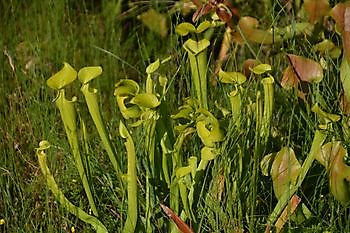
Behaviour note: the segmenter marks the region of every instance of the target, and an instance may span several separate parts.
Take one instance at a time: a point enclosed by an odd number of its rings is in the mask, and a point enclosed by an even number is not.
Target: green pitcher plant
[[[94,122],[100,137],[102,141],[102,143],[106,150],[113,167],[118,175],[121,176],[121,171],[120,167],[116,158],[116,154],[112,146],[106,130],[106,128],[103,122],[98,102],[98,95],[97,97],[98,90],[90,87],[89,83],[94,79],[98,77],[102,72],[102,68],[98,66],[93,67],[85,67],[79,70],[78,75],[79,80],[82,84],[81,90],[85,96],[85,100],[89,110],[91,116]]]
[[[58,72],[52,76],[47,80],[47,85],[51,88],[57,90],[58,94],[54,101],[60,112],[61,116],[68,139],[79,174],[89,201],[89,203],[94,214],[94,215],[98,216],[98,214],[86,174],[82,158],[80,151],[77,130],[76,116],[76,112],[74,104],[77,100],[77,98],[73,96],[72,100],[67,100],[65,97],[65,87],[74,81],[77,77],[77,73],[74,68],[69,65],[68,63],[64,63],[64,67]]]

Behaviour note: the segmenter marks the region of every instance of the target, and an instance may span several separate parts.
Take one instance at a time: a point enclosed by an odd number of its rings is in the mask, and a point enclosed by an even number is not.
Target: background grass
[[[150,61],[171,55],[175,58],[169,66],[168,73],[170,78],[184,57],[181,47],[182,41],[172,33],[176,23],[186,20],[180,15],[175,15],[171,18],[170,35],[166,38],[161,38],[142,25],[136,16],[150,7],[165,11],[175,2],[141,1],[135,3],[137,7],[130,12],[127,4],[122,4],[123,15],[118,17],[113,10],[117,1],[75,1],[71,0],[55,1],[2,1],[0,3],[0,47],[2,52],[0,56],[0,77],[2,84],[0,88],[0,154],[0,217],[7,222],[0,226],[0,232],[69,232],[72,225],[80,232],[91,232],[90,227],[80,222],[76,217],[66,213],[54,200],[43,179],[34,152],[40,140],[47,139],[55,146],[53,152],[49,154],[49,166],[55,178],[69,200],[79,206],[87,206],[87,201],[71,156],[69,147],[59,114],[53,103],[54,92],[46,86],[45,80],[61,68],[63,61],[67,61],[77,69],[89,65],[102,65],[103,77],[95,83],[101,94],[101,109],[118,154],[124,154],[124,149],[116,131],[120,117],[113,94],[114,85],[120,78],[129,78],[142,82],[145,68]],[[259,161],[264,154],[277,151],[283,146],[290,146],[295,150],[299,160],[303,160],[308,153],[317,122],[315,116],[291,93],[276,86],[273,126],[277,136],[271,139],[258,155],[254,155],[255,124],[251,123],[247,129],[240,131],[228,126],[226,131],[227,135],[223,152],[210,166],[203,187],[209,195],[201,195],[196,210],[201,222],[200,232],[237,232],[241,229],[252,232],[263,232],[268,217],[277,202],[274,196],[271,179],[262,175],[259,169]],[[101,215],[100,219],[111,232],[119,232],[125,219],[126,206],[124,192],[116,187],[117,180],[91,121],[86,113],[87,109],[81,106],[80,114],[87,122],[89,134],[89,160],[91,181],[94,185],[94,192]],[[299,193],[302,199],[312,212],[312,219],[302,224],[288,223],[287,232],[350,232],[349,210],[338,204],[329,193],[326,171],[315,163]],[[261,61],[271,64],[274,70],[273,74],[278,82],[287,63],[285,53],[292,53],[319,60],[318,55],[312,52],[313,38],[292,38],[284,43],[268,48],[250,45]],[[308,87],[315,93],[310,102],[320,102],[325,110],[339,114],[339,94],[341,89],[338,70],[340,61],[327,58],[328,67],[323,81],[318,85]],[[236,1],[243,15],[251,15],[260,18],[266,27],[277,23],[289,24],[295,20],[294,16],[282,11],[280,1],[270,1],[271,6],[261,11],[255,11],[267,1]],[[169,96],[175,104],[167,111],[174,112],[176,106],[182,103],[182,98],[189,94],[189,67],[182,66],[169,92]],[[225,64],[227,70],[240,70],[242,62],[248,58],[254,58],[250,50],[245,45],[236,50]],[[223,99],[222,104],[230,105],[226,95],[227,87],[219,86],[211,91],[210,100]],[[157,227],[163,221],[168,221],[156,205],[152,221]],[[211,49],[211,56],[216,55],[223,31],[217,31]],[[252,81],[244,99],[254,99],[257,82]],[[198,137],[188,141],[187,147],[194,153],[199,152]],[[141,155],[142,134],[137,132],[137,153]],[[344,139],[337,125],[332,137],[336,139]],[[70,90],[69,95],[77,95],[79,99],[83,99],[76,86]],[[160,194],[159,202],[167,201],[168,193]],[[338,35],[328,35],[332,39],[340,44]],[[113,53],[114,57],[96,48],[103,48]],[[239,171],[239,159],[244,162],[244,169]],[[141,204],[144,193],[142,185],[139,194]],[[217,193],[223,182],[225,187],[222,194]],[[143,176],[142,165],[138,164],[141,180]],[[255,119],[243,118],[247,122]]]

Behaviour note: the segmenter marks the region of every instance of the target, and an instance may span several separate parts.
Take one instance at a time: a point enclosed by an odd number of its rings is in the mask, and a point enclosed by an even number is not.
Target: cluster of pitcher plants
[[[229,1],[199,1],[193,1],[197,9],[192,18],[195,23],[184,22],[176,25],[175,32],[185,39],[183,46],[189,66],[189,95],[175,102],[169,94],[176,84],[180,72],[185,71],[180,66],[174,74],[169,74],[166,68],[174,62],[172,56],[149,63],[145,71],[145,79],[139,83],[131,79],[120,79],[115,85],[114,95],[119,111],[119,135],[125,147],[117,149],[113,144],[104,122],[97,89],[91,87],[91,83],[103,73],[100,66],[83,67],[78,72],[66,62],[63,68],[47,80],[47,85],[58,93],[54,101],[59,110],[75,164],[88,200],[89,207],[78,207],[68,200],[55,181],[47,165],[46,151],[50,146],[49,141],[42,141],[36,151],[42,172],[49,188],[57,200],[65,209],[93,227],[98,232],[108,232],[107,228],[98,218],[100,214],[96,205],[89,180],[84,145],[88,139],[86,124],[77,111],[78,106],[77,97],[66,99],[66,90],[77,78],[81,83],[81,90],[95,127],[117,177],[116,182],[127,205],[127,210],[121,210],[121,225],[124,232],[154,232],[160,228],[169,232],[203,232],[203,217],[198,211],[200,206],[213,198],[219,201],[231,197],[235,214],[230,218],[236,218],[236,230],[253,229],[257,209],[256,202],[258,185],[261,174],[271,177],[276,203],[265,224],[267,233],[273,229],[279,233],[289,219],[299,224],[312,215],[309,207],[298,194],[310,169],[316,161],[324,167],[329,181],[329,190],[334,199],[347,207],[350,202],[350,168],[345,144],[350,138],[349,124],[350,101],[350,2],[340,3],[331,8],[327,0],[305,0],[301,8],[307,16],[305,21],[281,28],[265,29],[258,28],[259,21],[252,17],[240,17],[238,23],[234,24],[234,18],[239,16],[237,10],[230,5]],[[269,141],[278,136],[274,122],[274,112],[277,102],[275,98],[276,88],[299,100],[307,111],[314,115],[318,123],[314,125],[314,136],[306,156],[298,155],[289,145],[280,145],[280,151],[269,151]],[[319,40],[313,48],[319,56],[319,61],[296,54],[285,54],[285,66],[281,77],[274,77],[280,68],[261,61],[257,55],[243,62],[243,71],[227,70],[226,60],[233,46],[246,46],[252,51],[251,45],[277,46],[285,41],[298,36],[302,38],[314,36]],[[323,80],[328,58],[341,60],[339,71],[340,77],[333,77],[340,80],[342,91],[339,95],[339,105],[337,114],[325,112],[325,109],[334,109],[319,98],[322,93],[318,87]],[[214,34],[221,28],[226,29],[218,57],[209,56]],[[321,30],[333,30],[343,41],[339,46],[326,37]],[[162,209],[170,221],[156,221],[154,215]],[[237,199],[248,193],[250,203]],[[342,130],[343,138],[335,137],[334,130]],[[240,182],[248,177],[249,177],[246,191]],[[335,22],[334,29],[325,28],[331,20]],[[220,174],[215,175],[210,173],[214,165]],[[244,134],[249,134],[249,142],[242,140]],[[225,155],[232,163],[219,159]],[[219,88],[225,95],[217,98]],[[182,102],[182,106],[173,107],[178,102]],[[125,151],[121,155],[115,151]]]

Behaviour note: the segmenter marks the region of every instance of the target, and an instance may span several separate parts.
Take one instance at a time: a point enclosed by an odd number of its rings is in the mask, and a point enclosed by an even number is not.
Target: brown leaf
[[[245,17],[241,17],[239,21],[238,25],[242,32],[244,36],[245,37],[249,40],[256,43],[271,44],[274,42],[274,38],[272,32],[267,31],[259,29],[258,28],[259,23],[257,19],[252,17],[247,16]]]
[[[344,15],[344,24],[343,39],[343,43],[345,56],[349,64],[350,62],[350,6],[348,7],[346,7]]]
[[[296,75],[292,66],[290,64],[283,72],[283,76],[281,82],[281,86],[286,89],[289,89],[297,87],[299,82],[298,76]]]
[[[327,15],[330,9],[328,0],[305,0],[304,3],[304,8],[308,14],[308,16],[309,22],[314,24],[320,21],[323,17]]]
[[[294,71],[298,77],[301,81],[305,81],[310,83],[315,82],[320,82],[323,78],[323,70],[320,64],[310,59],[303,57],[291,54],[288,54],[287,56],[291,65],[292,66]]]
[[[171,209],[165,205],[161,204],[160,205],[161,207],[164,212],[177,226],[179,230],[183,233],[194,233],[194,232],[179,216]]]

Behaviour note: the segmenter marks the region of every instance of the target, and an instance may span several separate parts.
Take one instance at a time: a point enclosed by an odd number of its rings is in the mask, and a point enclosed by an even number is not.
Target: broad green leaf
[[[161,14],[152,8],[147,11],[138,16],[138,17],[142,22],[145,25],[152,31],[158,34],[162,37],[166,37],[168,33],[168,29],[166,17],[168,16]]]
[[[203,39],[199,41],[198,42],[191,39],[188,39],[184,44],[183,46],[187,52],[188,52],[195,56],[196,55],[205,50],[210,44],[209,40],[205,39]]]
[[[286,147],[284,147],[277,153],[271,168],[271,175],[273,183],[273,186],[275,194],[278,199],[283,195],[283,193],[287,192],[291,184],[295,184],[296,181],[300,172],[301,166],[294,153],[293,149]]]
[[[320,52],[323,53],[329,52],[336,47],[334,43],[330,40],[326,39],[322,41],[313,46],[313,47],[315,50]]]
[[[146,93],[141,93],[143,94],[137,94],[134,98],[130,99],[132,100],[129,102],[137,105],[141,107],[148,108],[154,108],[160,105],[160,103],[156,96],[154,94]]]
[[[139,90],[139,85],[134,81],[130,79],[122,79],[116,84],[115,85],[115,90],[114,95],[117,96],[123,96],[134,95],[138,94]]]
[[[303,57],[291,54],[288,54],[287,56],[291,65],[292,66],[294,71],[300,80],[312,83],[316,83],[320,82],[323,78],[323,70],[320,64],[310,59]]]
[[[322,165],[327,169],[328,169],[330,159],[333,143],[334,142],[329,142],[322,146],[320,151],[316,155],[315,159]]]
[[[79,70],[78,75],[78,77],[81,83],[84,84],[88,83],[90,81],[98,76],[102,73],[102,68],[99,66],[92,66],[90,67],[85,67]]]
[[[251,69],[252,72],[258,75],[260,75],[267,72],[272,70],[271,66],[268,64],[260,64]]]
[[[198,113],[202,114],[197,118],[196,128],[198,135],[202,141],[205,146],[210,147],[214,147],[216,142],[221,142],[224,138],[224,136],[220,128],[218,120],[208,111],[204,109],[199,109]]]
[[[211,23],[208,21],[206,20],[201,23],[200,24],[197,28],[196,33],[201,33],[211,27]]]
[[[119,134],[120,134],[122,138],[127,139],[127,138],[131,138],[131,134],[130,136],[129,132],[126,127],[122,122],[123,121],[120,121],[119,128]]]
[[[156,61],[147,66],[146,71],[147,74],[151,74],[155,72],[157,69],[158,71],[158,69],[160,65],[160,61],[158,58]]]
[[[139,106],[135,105],[129,106],[127,107],[125,103],[125,100],[129,98],[126,96],[117,96],[117,103],[120,111],[122,115],[125,119],[128,119],[133,118],[131,119],[138,118],[141,114],[142,112]]]
[[[226,72],[221,69],[220,69],[218,74],[219,80],[219,81],[223,83],[238,84],[243,84],[246,80],[246,76],[240,72]]]
[[[196,28],[190,23],[189,23],[186,22],[182,23],[176,26],[175,30],[176,32],[177,33],[182,36],[186,36],[189,33],[196,32]]]
[[[75,69],[71,66],[68,63],[64,62],[64,67],[58,72],[52,76],[47,80],[47,85],[51,88],[57,90],[59,90],[63,88],[74,81],[77,77],[77,73]]]

